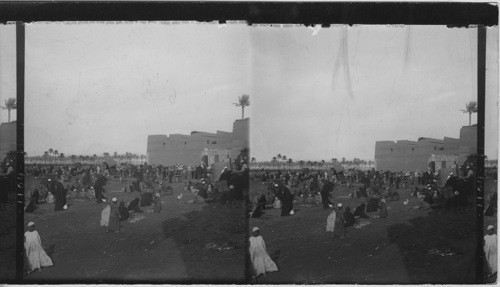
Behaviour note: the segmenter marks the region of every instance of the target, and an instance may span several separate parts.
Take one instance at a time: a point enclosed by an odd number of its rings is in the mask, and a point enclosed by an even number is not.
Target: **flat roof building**
[[[197,165],[201,163],[204,155],[206,156],[206,150],[230,150],[230,152],[220,152],[221,155],[228,156],[232,159],[236,158],[242,149],[249,148],[249,119],[237,120],[233,123],[233,132],[218,131],[214,133],[199,131],[194,131],[189,135],[178,134],[162,135],[148,135],[147,150],[148,163],[153,164],[172,165],[176,164],[189,165]]]
[[[477,152],[477,125],[465,126],[460,129],[460,136],[458,139],[446,137],[444,139],[420,138],[416,141],[403,140],[393,141],[377,141],[375,145],[375,163],[376,169],[380,170],[401,171],[407,169],[414,171],[416,170],[425,171],[428,167],[435,168],[443,168],[443,162],[437,163],[434,160],[440,156],[457,156],[454,165],[460,165],[464,163],[468,155],[473,154]],[[447,157],[447,162],[449,162],[449,157]],[[450,167],[445,164],[445,168]]]

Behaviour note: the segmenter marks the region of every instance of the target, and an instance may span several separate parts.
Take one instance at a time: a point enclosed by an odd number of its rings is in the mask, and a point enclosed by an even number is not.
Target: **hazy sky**
[[[259,161],[267,161],[279,153],[295,160],[329,160],[334,157],[373,159],[376,140],[416,140],[420,137],[431,137],[441,139],[445,136],[458,138],[461,126],[468,125],[468,115],[460,112],[468,101],[477,99],[476,85],[477,31],[473,29],[450,29],[440,26],[380,26],[335,27],[322,29],[313,37],[312,30],[304,27],[290,28],[252,28],[250,34],[253,83],[251,93],[253,97],[253,112],[260,114],[251,120],[251,139],[252,155]],[[498,29],[488,32],[486,156],[497,159],[498,119]],[[474,113],[472,123],[477,123]]]
[[[234,120],[241,118],[241,109],[233,105],[241,94],[249,94],[248,60],[249,46],[245,25],[232,25],[220,29],[218,24],[181,24],[169,25],[156,23],[140,24],[60,24],[34,24],[26,26],[26,87],[25,150],[32,155],[39,154],[50,148],[69,154],[101,154],[105,152],[130,152],[146,154],[147,135],[154,134],[189,133],[194,130],[213,132],[218,130],[231,131]],[[246,116],[250,115],[251,107],[246,109]]]
[[[26,88],[25,149],[29,155],[41,154],[50,147],[68,154],[120,153],[129,152],[145,154],[148,134],[190,133],[193,129],[211,132],[218,130],[231,131],[233,121],[241,116],[241,110],[233,105],[242,94],[250,94],[251,106],[246,109],[246,116],[251,116],[251,155],[258,160],[269,160],[279,153],[295,160],[328,160],[334,157],[373,159],[375,142],[381,140],[458,137],[461,126],[468,124],[468,115],[460,112],[468,101],[476,100],[477,90],[476,83],[477,29],[450,29],[443,26],[365,26],[323,28],[315,36],[309,27],[254,27],[232,24],[222,27],[217,24],[182,24],[168,25],[156,23],[101,24],[35,23],[26,26]],[[498,119],[498,28],[488,30],[487,57],[486,156],[497,159]],[[2,26],[0,32],[0,100],[15,92],[15,56],[13,27]],[[6,122],[7,112],[1,111],[1,120]],[[472,122],[476,123],[475,113]]]

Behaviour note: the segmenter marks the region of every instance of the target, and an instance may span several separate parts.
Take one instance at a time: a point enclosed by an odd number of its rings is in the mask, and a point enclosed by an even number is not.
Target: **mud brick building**
[[[13,122],[0,124],[0,162],[4,159],[8,152],[17,150],[17,148],[16,141],[17,143],[16,134],[16,129],[17,131],[16,123],[14,120]]]
[[[464,163],[468,155],[473,154],[477,152],[477,125],[465,126],[460,129],[460,135],[458,139],[454,138],[444,137],[444,139],[420,138],[416,141],[403,140],[393,141],[377,141],[375,147],[375,165],[377,170],[403,171],[404,169],[425,171],[429,167],[434,170],[455,168]]]
[[[172,165],[177,164],[190,165],[188,164],[197,165],[201,163],[213,163],[221,161],[229,161],[229,158],[235,159],[243,148],[249,148],[249,119],[237,120],[233,123],[233,132],[218,131],[214,133],[194,131],[189,135],[178,134],[162,135],[148,135],[147,150],[148,163],[153,164]]]

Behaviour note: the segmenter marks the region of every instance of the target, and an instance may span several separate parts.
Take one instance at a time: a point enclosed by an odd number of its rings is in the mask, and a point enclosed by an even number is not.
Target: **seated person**
[[[128,210],[131,211],[142,213],[143,211],[139,208],[140,200],[139,198],[136,198],[132,201],[131,201],[128,207]]]
[[[371,197],[373,198],[369,198],[368,201],[366,209],[366,212],[373,212],[378,210],[379,208],[379,203],[378,199]]]
[[[344,213],[345,225],[345,227],[353,226],[355,222],[355,217],[353,213],[351,213],[350,208],[351,207],[346,207],[346,209]]]
[[[369,218],[369,217],[366,213],[366,205],[365,203],[361,203],[355,210],[353,215],[356,217],[357,216],[361,217],[362,218]]]
[[[124,207],[126,206],[122,200],[119,205],[118,209],[120,216],[120,221],[128,220],[130,215],[128,209]]]
[[[144,207],[151,206],[153,201],[153,197],[152,193],[148,192],[144,192],[141,196],[140,203],[140,207]]]

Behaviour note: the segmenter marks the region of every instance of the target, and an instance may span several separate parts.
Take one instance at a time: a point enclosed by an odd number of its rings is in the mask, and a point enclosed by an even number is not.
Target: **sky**
[[[461,126],[468,125],[468,115],[461,112],[466,102],[477,100],[476,83],[477,33],[475,29],[450,29],[443,26],[336,26],[321,29],[315,34],[311,28],[301,27],[255,27],[251,29],[250,37],[252,60],[252,78],[253,112],[260,114],[251,120],[251,138],[252,156],[258,161],[268,161],[279,153],[295,160],[329,160],[337,158],[374,160],[375,141],[388,140],[416,140],[420,137],[442,138],[447,137],[458,138]],[[497,158],[498,126],[498,28],[488,31],[487,55],[486,126],[485,152],[488,158]],[[473,114],[472,124],[476,123],[477,114]]]
[[[476,30],[438,26],[334,26],[317,30],[301,26],[281,27],[188,23],[178,24],[144,23],[33,23],[26,26],[25,149],[29,155],[40,155],[50,147],[66,154],[146,153],[147,135],[155,134],[189,133],[194,130],[213,132],[218,130],[231,131],[234,120],[241,117],[241,109],[233,105],[242,94],[249,94],[251,105],[245,111],[245,117],[251,117],[251,153],[259,161],[267,161],[279,153],[295,160],[317,160],[337,158],[373,160],[376,140],[416,140],[420,137],[459,137],[460,126],[468,125],[468,115],[461,112],[467,101],[476,100]],[[498,28],[488,29],[487,44],[486,132],[486,155],[491,159],[497,159],[498,133]],[[15,95],[15,67],[14,26],[4,25],[0,30],[0,102],[8,95]],[[7,111],[0,111],[0,121],[6,121]],[[476,124],[476,113],[471,123]]]
[[[244,33],[245,25],[234,25],[222,27],[217,24],[177,24],[145,23],[99,24],[37,23],[26,26],[26,44],[25,149],[29,155],[39,155],[51,148],[67,154],[101,154],[105,152],[122,154],[126,152],[146,154],[147,135],[180,133],[189,135],[193,130],[211,132],[219,130],[231,132],[234,120],[241,118],[241,108],[234,106],[239,96],[249,93],[248,70],[248,34]],[[252,109],[251,105],[245,110],[247,118]]]

